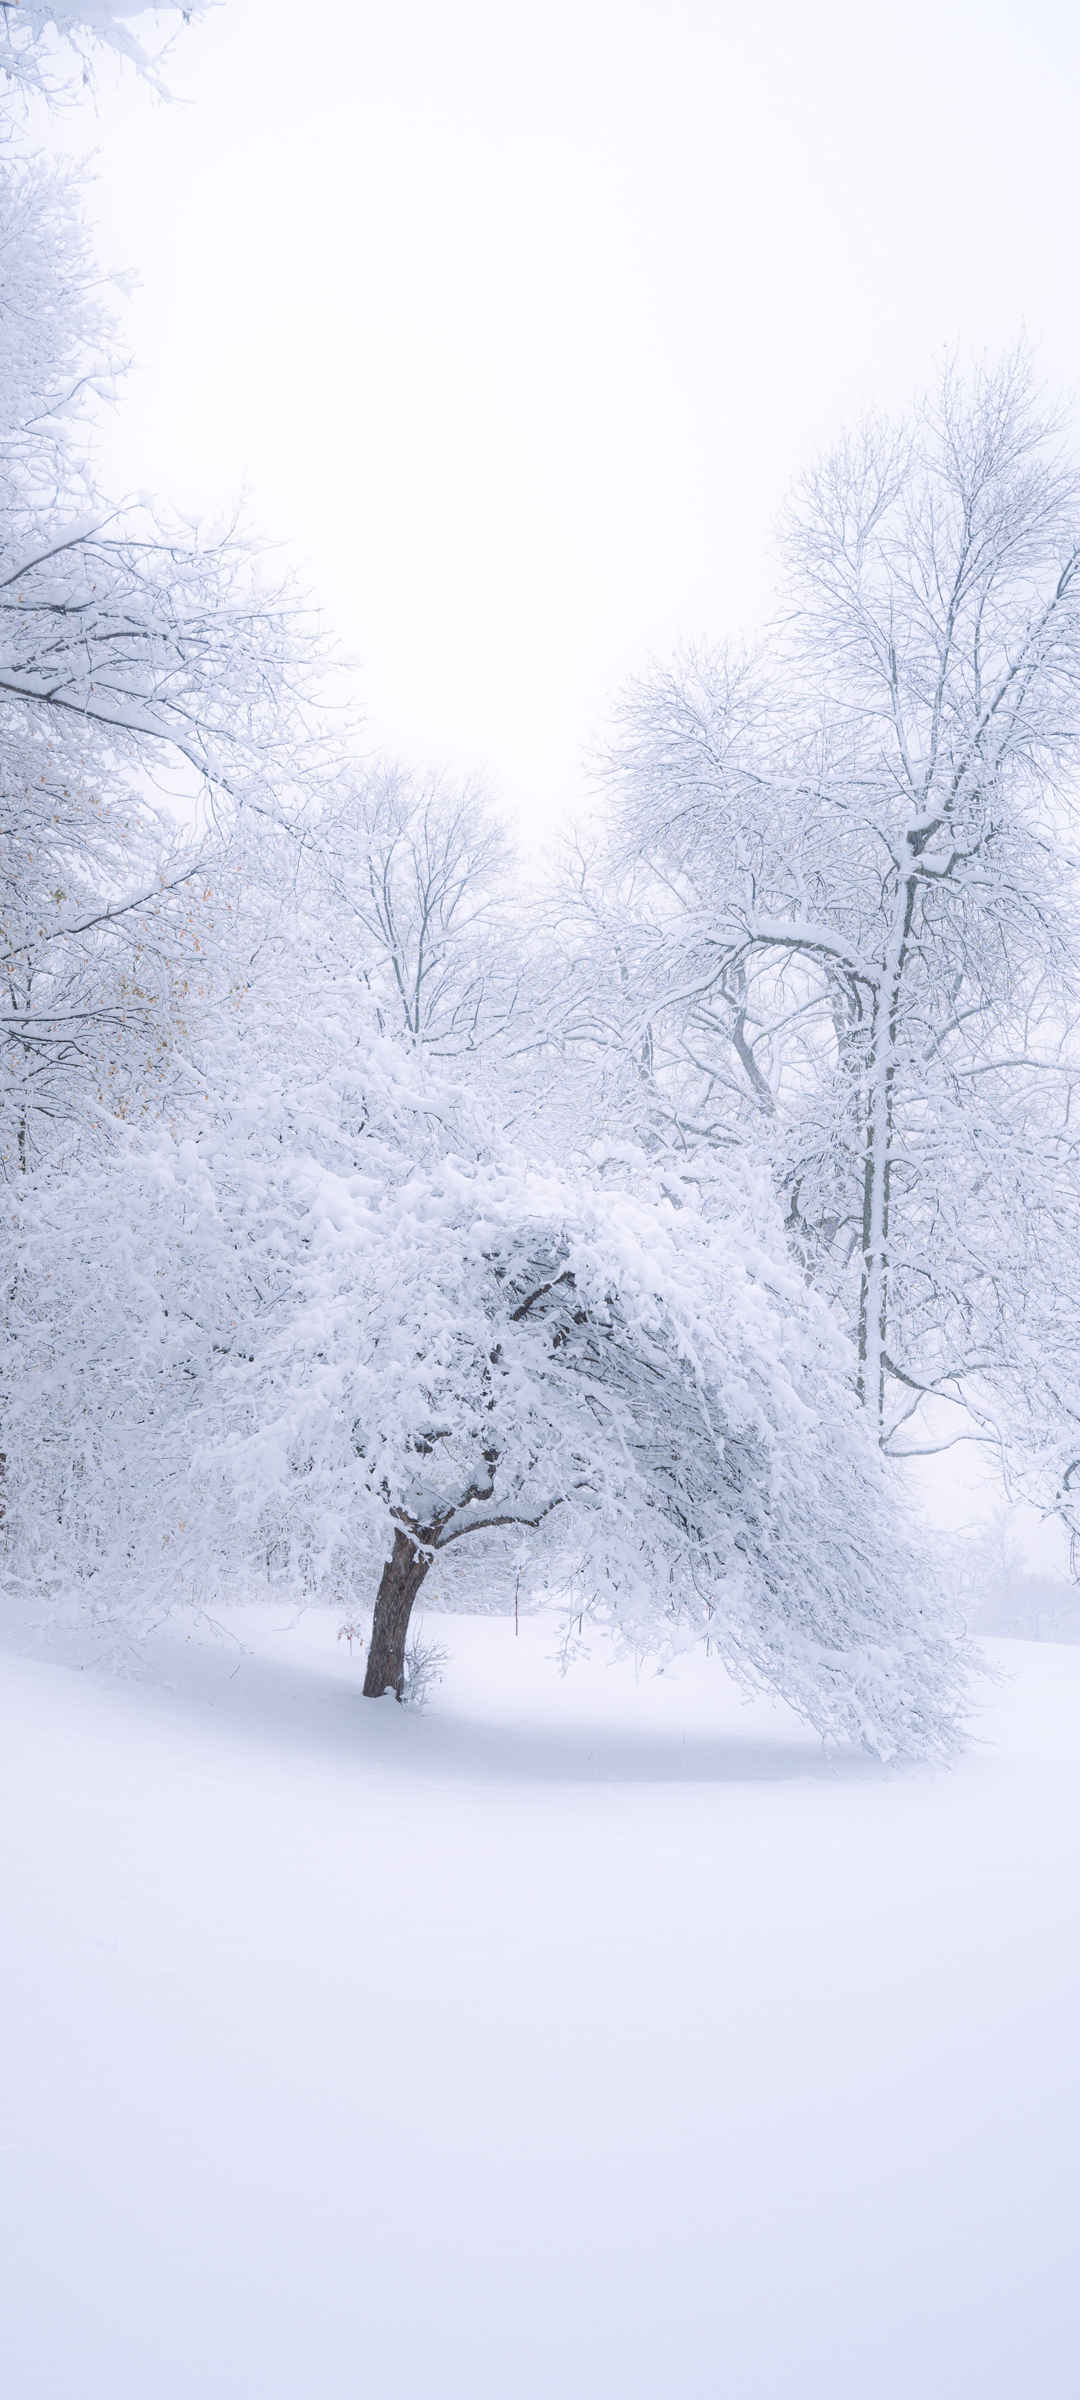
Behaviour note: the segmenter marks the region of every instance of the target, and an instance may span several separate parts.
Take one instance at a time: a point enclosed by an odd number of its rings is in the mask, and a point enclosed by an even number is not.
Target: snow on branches
[[[243,541],[166,523],[145,504],[114,506],[95,489],[84,422],[109,377],[109,332],[70,177],[43,165],[0,160],[0,962],[0,1173],[65,1153],[71,1139],[136,1106],[139,1087],[159,1100],[167,1051],[183,1032],[210,934],[203,896],[219,884],[222,853],[244,809],[289,813],[301,751],[309,780],[317,774],[322,746],[309,699],[319,648],[284,591],[270,588]]]
[[[399,1688],[409,1608],[433,1563],[460,1557],[465,1582],[512,1544],[531,1588],[561,1594],[638,1651],[667,1653],[705,1637],[736,1671],[783,1694],[823,1732],[895,1757],[947,1749],[955,1736],[962,1667],[850,1390],[846,1359],[825,1313],[786,1263],[776,1230],[749,1232],[747,1202],[730,1179],[704,1191],[627,1153],[563,1172],[529,1163],[491,1136],[461,1094],[393,1055],[372,1053],[364,1071],[276,1105],[267,1087],[196,1141],[132,1143],[123,1171],[88,1172],[34,1211],[10,1193],[8,1234],[16,1260],[7,1352],[8,1500],[13,1535],[40,1578],[143,1581],[155,1565],[201,1589],[278,1546],[310,1588],[339,1597],[380,1593],[367,1689]]]
[[[139,0],[0,0],[0,74],[6,75],[13,86],[55,101],[67,97],[76,66],[83,81],[89,80],[95,60],[104,52],[120,57],[159,87],[163,50],[149,50],[132,28],[151,16],[167,23],[166,48],[178,21],[183,24],[204,14],[208,0],[155,0],[152,9]]]
[[[611,857],[631,902],[609,947],[606,1012],[581,968],[573,1037],[618,1043],[637,1057],[657,1136],[681,1147],[746,1141],[769,1152],[795,1246],[853,1331],[862,1393],[884,1443],[899,1453],[961,1438],[1043,1449],[1039,1377],[1021,1378],[1015,1311],[1075,1318],[1080,1296],[1074,1261],[1080,1237],[1073,1118],[1080,1063],[1080,886],[1074,763],[1080,722],[1080,486],[1019,357],[964,383],[948,374],[908,426],[856,434],[808,478],[789,519],[790,581],[783,618],[757,661],[697,652],[630,692],[612,759]],[[1047,1281],[1027,1226],[1064,1210],[1070,1230]],[[595,915],[578,906],[580,953],[593,960]]]

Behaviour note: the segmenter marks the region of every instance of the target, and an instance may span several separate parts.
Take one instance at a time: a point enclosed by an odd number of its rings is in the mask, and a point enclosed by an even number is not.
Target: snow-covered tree
[[[88,80],[101,54],[114,54],[154,81],[158,81],[163,57],[177,26],[204,14],[209,0],[155,0],[149,8],[143,0],[2,0],[0,0],[0,75],[7,78],[9,86],[54,100],[68,95],[73,81]]]
[[[305,831],[300,889],[324,972],[347,971],[364,982],[382,1028],[444,1060],[477,1052],[508,1030],[519,994],[519,966],[509,906],[509,848],[505,835],[480,792],[433,774],[415,775],[396,763],[375,762],[348,774],[342,787],[326,794]]]
[[[490,1133],[470,1096],[404,1055],[371,1046],[364,1062],[280,1096],[280,1077],[180,1142],[132,1137],[122,1169],[85,1168],[34,1207],[20,1183],[7,1189],[7,1239],[16,1263],[7,1329],[9,1548],[38,1583],[116,1592],[127,1582],[209,1588],[284,1545],[296,1577],[349,1605],[375,1600],[365,1691],[400,1690],[411,1604],[433,1566],[462,1589],[513,1550],[529,1589],[559,1594],[643,1653],[705,1639],[737,1671],[782,1693],[823,1731],[898,1756],[947,1747],[956,1730],[962,1666],[933,1596],[931,1573],[891,1494],[827,1314],[785,1259],[778,1225],[732,1178],[683,1179],[622,1150],[570,1173],[530,1162]]]
[[[0,948],[0,1162],[8,1168],[54,1152],[65,1128],[106,1123],[119,1095],[129,1107],[140,1076],[157,1093],[173,1019],[206,980],[206,894],[219,886],[224,841],[239,810],[287,810],[301,747],[317,770],[319,750],[304,701],[314,641],[283,593],[267,585],[242,541],[164,523],[145,503],[116,507],[95,488],[86,421],[109,381],[111,330],[79,215],[77,181],[43,164],[0,158]],[[122,12],[85,10],[86,24],[119,25]]]
[[[1080,1003],[1074,759],[1080,723],[1080,497],[1077,480],[1016,359],[963,387],[950,376],[906,429],[872,428],[831,457],[800,494],[789,527],[794,575],[782,634],[760,662],[696,655],[630,696],[616,763],[619,856],[636,879],[640,922],[621,1034],[646,1058],[653,1109],[681,1141],[751,1138],[773,1156],[795,1240],[820,1284],[846,1311],[857,1341],[860,1386],[884,1439],[900,1449],[943,1438],[943,1409],[961,1409],[955,1432],[1038,1438],[1037,1361],[1024,1397],[1014,1327],[1041,1250],[1025,1229],[1056,1210],[1079,1232],[1068,1105],[1078,1065],[1072,1034]],[[1075,1322],[1080,1289],[1074,1272],[1044,1303]]]

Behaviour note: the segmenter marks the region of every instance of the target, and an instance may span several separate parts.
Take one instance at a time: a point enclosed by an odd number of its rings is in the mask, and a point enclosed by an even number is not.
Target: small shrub
[[[448,1660],[448,1652],[443,1645],[416,1635],[407,1645],[405,1655],[405,1678],[402,1699],[405,1704],[415,1709],[422,1709],[426,1706],[432,1687],[441,1680]]]

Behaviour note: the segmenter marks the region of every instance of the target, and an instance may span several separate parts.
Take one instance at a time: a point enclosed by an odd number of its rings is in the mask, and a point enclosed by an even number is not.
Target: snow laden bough
[[[706,1638],[738,1674],[781,1693],[828,1736],[857,1740],[887,1758],[949,1749],[956,1735],[959,1655],[943,1629],[929,1574],[848,1387],[848,1363],[828,1322],[797,1280],[732,1221],[706,1215],[696,1193],[653,1178],[640,1160],[588,1183],[442,1166],[410,1181],[380,1227],[391,1312],[372,1344],[384,1405],[357,1423],[358,1454],[392,1521],[393,1538],[379,1578],[364,1691],[401,1693],[409,1615],[426,1577],[459,1544],[479,1579],[496,1541],[512,1541],[527,1579],[564,1590],[640,1654],[665,1654]],[[438,1290],[447,1315],[433,1328],[431,1301]]]
[[[130,1147],[119,1213],[115,1167],[59,1201],[40,1187],[11,1236],[22,1255],[9,1327],[8,1538],[41,1576],[90,1572],[94,1588],[215,1589],[273,1551],[309,1591],[376,1607],[364,1690],[401,1694],[410,1610],[432,1569],[465,1599],[513,1557],[525,1591],[561,1594],[639,1655],[667,1656],[704,1639],[737,1675],[781,1694],[827,1737],[860,1742],[887,1759],[948,1752],[957,1738],[964,1663],[934,1597],[931,1574],[851,1393],[851,1361],[827,1313],[785,1259],[779,1227],[715,1171],[705,1187],[626,1151],[572,1172],[536,1166],[485,1136],[442,1095],[414,1094],[395,1065],[380,1104],[372,1078],[272,1109],[265,1093],[196,1140]]]

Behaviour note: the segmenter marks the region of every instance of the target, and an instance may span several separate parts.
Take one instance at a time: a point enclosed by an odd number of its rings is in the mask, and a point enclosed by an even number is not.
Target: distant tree
[[[439,1058],[450,1059],[478,1051],[508,1029],[518,995],[518,965],[509,908],[509,847],[504,833],[480,793],[436,775],[417,775],[394,763],[378,762],[349,775],[342,788],[326,797],[305,832],[302,893],[311,916],[320,959],[329,971],[342,968],[362,979],[372,999],[380,1028]]]
[[[1063,1253],[1031,1230],[1065,1207],[1074,1254],[1080,1233],[1070,1104],[1079,1064],[1074,1035],[1080,1001],[1075,759],[1080,726],[1080,489],[1017,360],[964,386],[949,377],[906,429],[869,428],[808,479],[789,520],[793,583],[782,634],[760,663],[697,655],[630,695],[615,764],[618,853],[637,878],[641,921],[630,1021],[648,1050],[653,1104],[681,1141],[753,1139],[773,1156],[794,1238],[819,1283],[847,1312],[856,1339],[859,1385],[883,1440],[898,1448],[1010,1433],[1043,1446],[1037,1360],[1022,1390],[1016,1311],[1075,1322],[1080,1286],[1041,1287],[1042,1262]],[[942,1408],[964,1412],[944,1431]]]

